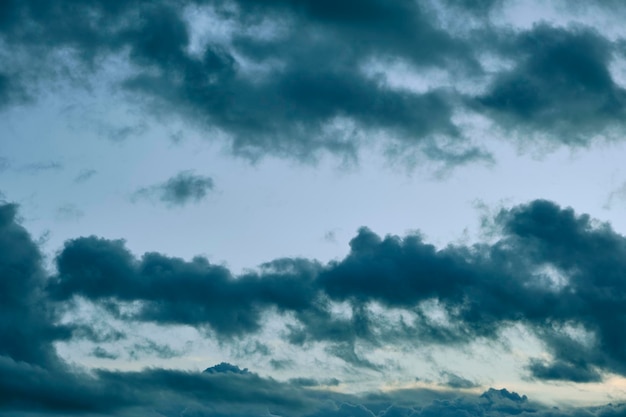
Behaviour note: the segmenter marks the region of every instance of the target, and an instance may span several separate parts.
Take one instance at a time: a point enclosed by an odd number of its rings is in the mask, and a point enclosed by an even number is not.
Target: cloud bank
[[[197,407],[199,415],[257,415],[269,412],[290,415],[328,415],[381,414],[373,403],[385,403],[390,412],[406,415],[507,415],[529,413],[536,415],[621,415],[621,406],[561,411],[548,409],[508,391],[491,390],[480,396],[455,391],[431,394],[416,388],[413,403],[399,411],[401,392],[386,394],[384,400],[315,390],[309,387],[341,384],[336,380],[316,382],[311,378],[280,382],[224,362],[201,373],[160,369],[129,372],[97,370],[85,371],[68,366],[56,353],[54,342],[84,336],[84,330],[70,322],[60,325],[58,312],[72,308],[65,302],[77,297],[101,306],[125,321],[186,324],[208,330],[229,344],[260,331],[268,314],[289,314],[297,320],[283,335],[297,347],[313,340],[327,344],[328,350],[352,366],[377,366],[354,351],[355,341],[373,347],[386,341],[440,345],[462,345],[476,338],[498,339],[506,327],[519,322],[534,331],[554,360],[534,359],[525,366],[530,378],[581,382],[600,381],[607,373],[624,375],[623,284],[626,238],[614,232],[609,226],[547,201],[540,200],[499,212],[493,219],[502,236],[495,242],[466,246],[452,245],[439,250],[414,235],[381,237],[363,227],[351,242],[351,251],[343,260],[324,264],[303,259],[280,259],[263,265],[260,270],[235,277],[223,266],[212,265],[203,257],[187,261],[150,252],[137,259],[120,242],[91,237],[68,241],[56,258],[58,273],[48,278],[42,266],[42,256],[26,230],[16,222],[16,205],[6,204],[1,207],[2,329],[10,337],[0,340],[0,365],[2,372],[0,407],[4,411],[125,415],[149,406],[157,394],[156,408],[165,415],[178,415],[178,407]],[[442,371],[443,384],[453,389],[473,389],[477,384],[451,371]],[[401,308],[413,315],[413,322],[384,315],[371,308],[374,303],[386,309]],[[427,300],[436,300],[446,319],[434,321],[423,308]],[[332,302],[347,301],[352,311],[350,318],[337,316],[330,307]],[[118,310],[121,302],[139,302],[136,312]]]
[[[623,6],[592,2],[580,7],[559,5],[565,24],[543,21],[529,28],[512,29],[503,16],[510,2],[371,0],[357,2],[216,0],[172,0],[119,2],[97,1],[82,3],[66,0],[47,4],[31,0],[4,2],[0,10],[0,53],[13,57],[0,66],[0,106],[6,107],[36,99],[42,89],[54,82],[111,84],[111,91],[122,91],[146,111],[184,118],[212,136],[224,137],[234,153],[254,159],[267,155],[309,160],[325,152],[354,159],[364,144],[375,143],[391,153],[416,153],[426,158],[452,165],[490,158],[488,150],[479,145],[458,117],[478,116],[529,145],[538,140],[559,146],[586,147],[600,138],[619,140],[623,131],[625,92],[615,74],[624,61],[623,34],[610,33],[590,19],[581,21],[579,15],[600,16],[624,12]],[[408,88],[404,79],[377,68],[393,68],[399,64],[407,69],[407,76],[420,86]],[[105,79],[107,61],[119,62],[116,79]]]
[[[288,328],[287,338],[291,344],[302,346],[313,342],[329,343],[331,352],[354,365],[376,367],[354,352],[356,342],[374,347],[390,341],[405,345],[417,340],[423,345],[462,345],[478,339],[499,340],[504,330],[518,324],[528,327],[544,344],[554,360],[536,359],[527,364],[528,374],[537,379],[583,382],[600,381],[604,372],[626,375],[625,341],[620,331],[626,316],[623,306],[626,239],[605,225],[548,201],[540,200],[500,212],[493,220],[502,236],[493,244],[453,245],[439,249],[425,242],[417,235],[381,237],[363,227],[350,243],[350,253],[342,260],[323,265],[308,259],[280,259],[262,265],[259,271],[235,276],[225,267],[211,264],[200,256],[189,262],[152,252],[135,259],[122,242],[90,237],[68,241],[57,257],[58,274],[48,281],[47,292],[58,301],[80,297],[106,307],[119,317],[161,324],[183,324],[202,327],[225,339],[253,334],[261,330],[267,313],[286,315],[297,321]],[[376,314],[374,306],[407,312],[410,321]],[[332,313],[332,303],[347,303],[351,312],[348,318]],[[115,309],[120,302],[139,302],[139,308],[132,313],[121,313]],[[434,302],[440,315],[439,319],[428,316]]]

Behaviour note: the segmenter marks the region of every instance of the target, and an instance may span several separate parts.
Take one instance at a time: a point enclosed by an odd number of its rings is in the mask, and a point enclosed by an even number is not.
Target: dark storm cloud
[[[298,416],[315,404],[301,391],[296,391],[293,387],[249,373],[219,373],[215,375],[153,369],[137,372],[95,371],[89,374],[73,366],[68,366],[56,353],[52,342],[67,339],[71,329],[54,325],[58,319],[43,290],[45,279],[40,252],[25,229],[16,222],[16,205],[5,204],[0,207],[0,328],[2,336],[0,343],[0,414],[34,412],[40,415],[138,415],[146,415],[160,409],[166,415],[178,415],[190,407],[215,413],[257,415],[265,414],[269,409]],[[112,353],[97,348],[92,354],[101,357],[113,358]]]
[[[439,250],[422,242],[418,236],[381,238],[364,228],[351,243],[351,253],[342,261],[325,268],[318,280],[330,297],[359,305],[373,300],[389,307],[413,308],[422,301],[436,299],[448,318],[448,323],[438,324],[433,322],[419,323],[414,327],[404,326],[405,331],[418,340],[445,343],[460,343],[480,337],[497,338],[500,331],[511,323],[524,323],[532,329],[558,361],[550,364],[533,363],[530,368],[535,377],[549,379],[598,380],[598,369],[624,374],[626,338],[622,337],[626,314],[622,307],[624,302],[626,267],[623,261],[626,254],[626,239],[604,224],[597,224],[586,215],[577,216],[571,209],[563,209],[548,201],[536,201],[530,204],[503,211],[495,218],[503,233],[502,239],[492,245],[452,246]]]
[[[68,332],[54,325],[58,320],[43,289],[44,279],[39,251],[26,231],[16,221],[16,206],[4,205],[0,207],[0,315],[3,337],[0,342],[0,415],[97,415],[122,416],[153,415],[241,416],[277,414],[287,416],[385,416],[389,417],[472,416],[495,416],[532,415],[536,417],[594,416],[604,417],[625,415],[624,405],[609,405],[601,407],[557,409],[534,403],[525,396],[502,389],[490,389],[480,396],[424,390],[402,390],[356,396],[331,392],[319,385],[337,385],[336,379],[316,380],[304,377],[282,383],[228,363],[221,363],[202,372],[188,372],[153,368],[134,372],[94,370],[88,373],[74,366],[67,366],[56,354],[52,342],[68,337]],[[621,310],[615,308],[622,293],[616,286],[623,281],[615,263],[623,260],[624,239],[602,224],[595,224],[585,215],[577,216],[571,209],[561,209],[551,203],[541,201],[502,212],[497,218],[507,234],[498,245],[501,254],[509,250],[524,258],[550,259],[564,268],[572,261],[567,290],[557,290],[564,301],[561,305],[541,307],[551,312],[551,326],[561,319],[582,322],[597,333],[599,362],[589,362],[590,368],[618,363],[621,337],[615,326],[620,326]],[[187,283],[194,282],[194,264],[162,257],[158,266],[147,256],[139,262],[124,250],[121,242],[87,240],[70,241],[59,257],[59,266],[67,273],[70,267],[81,271],[82,288],[69,276],[52,280],[56,296],[67,296],[69,290],[91,296],[124,292],[125,285],[139,293],[157,284],[155,269],[163,276],[192,276]],[[281,260],[265,266],[264,276],[245,275],[227,284],[255,287],[255,297],[272,301],[274,307],[290,305],[293,310],[311,308],[308,299],[300,300],[295,282],[284,281],[288,288],[280,294],[272,284],[279,274],[289,275],[309,269],[308,288],[319,269],[303,261]],[[566,352],[559,352],[559,361],[552,363],[533,362],[531,366],[538,377],[553,379],[572,371],[573,358]],[[402,241],[389,242],[362,231],[367,237],[353,243],[353,251],[366,252],[374,260],[378,246],[400,245]],[[599,299],[610,304],[596,317],[580,305]],[[92,258],[80,257],[72,251],[98,249],[102,265],[94,266]],[[148,265],[153,272],[133,282],[132,275]],[[537,318],[514,310],[516,320],[531,322]],[[91,352],[101,358],[114,358],[114,354],[102,348]],[[464,379],[451,373],[444,373],[454,386]],[[469,298],[481,292],[464,283]],[[610,314],[617,322],[601,322],[603,314]],[[528,275],[523,288],[538,285]],[[395,263],[391,258],[377,260],[381,266]],[[368,291],[357,292],[355,300],[363,300]],[[389,297],[392,303],[407,302],[402,298]],[[614,332],[605,336],[603,326],[609,326]],[[203,262],[195,261],[205,273],[208,266]],[[567,297],[581,297],[578,305]],[[130,281],[123,283],[116,276],[120,274]],[[497,293],[498,297],[509,298],[510,294]],[[487,308],[485,314],[494,314],[494,309]],[[586,293],[578,292],[586,282]],[[577,366],[584,370],[586,365],[578,361]],[[491,257],[496,257],[496,250],[491,248]],[[177,293],[180,301],[187,294]],[[513,310],[520,306],[511,303]]]
[[[337,378],[332,378],[324,380],[320,380],[311,378],[293,378],[288,381],[290,384],[302,387],[316,387],[324,385],[329,386],[339,386],[340,382]]]
[[[307,398],[306,392],[270,379],[264,379],[254,374],[243,375],[231,374],[209,374],[158,369],[149,369],[137,372],[96,371],[89,374],[78,371],[71,372],[52,372],[44,369],[30,367],[23,363],[9,361],[4,357],[0,357],[0,367],[3,377],[0,381],[0,413],[25,411],[37,412],[41,415],[109,415],[113,416],[154,415],[178,416],[185,410],[196,410],[212,415],[263,415],[269,410],[289,415],[301,415],[308,410],[318,408],[313,398]]]
[[[72,327],[72,338],[75,340],[87,340],[96,343],[118,342],[127,338],[126,334],[113,328],[109,325],[105,324],[105,320],[98,321],[91,321],[87,324],[74,324]]]
[[[84,412],[109,409],[106,403],[124,405],[123,397],[112,398],[109,393],[93,389],[93,381],[87,377],[80,380],[68,371],[66,364],[57,355],[52,342],[69,339],[72,328],[54,325],[58,318],[44,294],[45,274],[42,265],[42,257],[38,248],[24,228],[16,221],[17,209],[15,205],[5,204],[0,206],[0,332],[2,336],[0,343],[0,411],[25,410]]]
[[[1,72],[0,73],[0,110],[7,106],[16,102],[24,101],[25,97],[24,96],[21,88],[17,86],[15,80],[10,76]]]
[[[529,364],[528,368],[532,376],[538,379],[547,380],[566,380],[574,382],[598,382],[602,380],[602,377],[597,370],[591,369],[589,364],[582,362],[564,362],[556,359],[553,363],[547,364],[539,360],[534,360]]]
[[[626,100],[626,91],[615,83],[609,69],[615,50],[615,45],[596,31],[586,27],[554,28],[542,23],[529,31],[521,34],[514,40],[508,53],[518,63],[513,69],[499,73],[487,93],[478,100],[493,116],[498,122],[511,129],[520,129],[525,133],[539,132],[551,134],[554,140],[573,145],[585,144],[610,129],[623,128]]]
[[[246,0],[223,1],[179,0],[142,1],[44,2],[31,0],[2,2],[0,37],[5,43],[4,54],[20,59],[7,60],[0,69],[0,106],[16,101],[16,97],[36,96],[36,86],[48,79],[92,80],[109,56],[126,59],[131,68],[120,84],[159,115],[173,114],[185,117],[196,125],[225,133],[234,152],[254,159],[269,154],[301,159],[315,158],[321,150],[354,159],[364,141],[382,140],[383,144],[397,151],[418,151],[423,157],[453,165],[489,159],[489,153],[471,143],[452,117],[469,109],[489,117],[505,128],[544,137],[551,142],[573,146],[588,144],[595,136],[623,131],[624,90],[615,83],[608,68],[619,48],[602,33],[603,28],[574,27],[556,28],[544,23],[528,30],[510,31],[490,20],[490,12],[504,5],[500,0],[442,0],[434,6],[426,1],[393,0],[342,1]],[[410,63],[416,76],[425,76],[427,70],[440,69],[459,82],[450,88],[437,85],[420,92],[391,88],[380,78],[362,71],[373,61]],[[211,39],[191,53],[192,34],[186,17],[210,6],[212,23],[233,28],[227,38]],[[461,34],[443,23],[441,13],[453,14],[459,19],[481,22],[472,32]],[[514,68],[489,72],[479,61],[483,53],[515,62]],[[477,97],[464,96],[456,87],[493,77],[487,91]],[[138,133],[132,128],[122,128],[114,137]],[[260,35],[257,28],[267,25],[275,33]]]
[[[250,373],[247,368],[242,369],[235,365],[229,363],[223,362],[212,367],[205,369],[203,372],[211,374],[218,373],[232,373],[244,375]]]
[[[484,158],[486,154],[463,141],[463,135],[451,120],[455,104],[454,93],[438,88],[419,94],[390,89],[360,70],[368,60],[388,57],[406,60],[421,68],[449,67],[462,74],[480,72],[480,67],[468,43],[438,26],[435,12],[427,5],[405,0],[353,2],[281,1],[262,2],[243,0],[235,2],[236,10],[220,1],[147,1],[78,3],[68,0],[51,3],[30,0],[3,2],[0,36],[13,49],[5,52],[22,58],[6,62],[7,69],[22,75],[22,81],[0,75],[0,100],[7,103],[16,83],[34,85],[49,78],[81,79],[97,72],[105,58],[114,55],[127,57],[133,69],[122,84],[130,91],[151,100],[162,112],[182,115],[205,127],[217,128],[229,135],[233,152],[255,158],[267,153],[301,159],[313,158],[321,150],[353,158],[364,134],[386,134],[408,148],[428,149],[441,160],[455,163]],[[189,53],[191,30],[181,14],[185,7],[206,4],[216,9],[216,19],[235,24],[236,30],[230,41],[206,44],[198,55]],[[288,33],[274,37],[260,37],[253,33],[255,25],[265,21],[284,23]],[[448,149],[437,144],[436,135],[454,139],[455,145]],[[249,64],[268,69],[266,74],[250,74]],[[340,119],[344,126],[331,128]]]
[[[137,260],[121,242],[89,237],[68,241],[57,258],[58,275],[50,279],[49,292],[57,300],[67,300],[79,296],[106,307],[123,319],[148,321],[164,324],[188,324],[212,330],[222,338],[243,337],[261,330],[263,314],[280,312],[296,319],[286,327],[285,338],[292,344],[305,347],[317,342],[324,342],[325,350],[354,366],[380,370],[382,365],[372,362],[363,352],[387,343],[460,346],[478,339],[499,340],[503,330],[517,323],[524,325],[542,342],[555,361],[532,361],[527,368],[532,377],[549,380],[562,379],[584,382],[601,380],[603,371],[626,375],[626,286],[626,238],[616,233],[608,226],[547,201],[539,201],[502,211],[494,219],[502,235],[494,244],[454,245],[439,249],[424,242],[419,235],[381,237],[364,227],[350,243],[350,253],[342,260],[323,265],[303,259],[282,259],[263,265],[259,271],[235,277],[225,267],[213,265],[200,256],[189,262],[149,252]],[[138,311],[121,316],[115,305],[139,300]],[[383,314],[394,309],[400,309],[415,317],[411,321]],[[348,315],[338,315],[332,312],[332,302],[343,303]],[[373,304],[383,307],[383,313],[374,313]],[[433,310],[441,319],[432,318]]]
[[[190,171],[182,171],[162,184],[140,189],[134,193],[133,198],[151,197],[156,196],[161,201],[173,206],[183,206],[189,203],[196,203],[206,198],[208,192],[212,191],[214,187],[214,183],[211,177],[197,175]]]
[[[59,275],[50,284],[51,292],[56,299],[66,299],[79,295],[92,300],[143,301],[143,307],[132,318],[162,323],[208,325],[223,336],[235,336],[255,331],[260,328],[261,313],[267,308],[276,307],[282,311],[294,311],[308,309],[313,302],[314,292],[307,284],[317,268],[316,264],[306,261],[289,260],[277,261],[267,267],[262,277],[255,274],[250,274],[234,279],[229,270],[224,267],[210,264],[205,258],[198,257],[189,262],[155,253],[147,253],[139,261],[125,248],[123,242],[90,237],[68,241],[62,253],[57,260]]]
[[[42,257],[37,246],[23,227],[16,222],[17,206],[9,204],[0,205],[0,332],[3,336],[0,340],[0,356],[8,357],[27,366],[42,366],[52,368],[60,365],[52,344],[55,340],[67,339],[70,335],[68,329],[54,325],[55,316],[53,310],[49,308],[43,288],[45,284],[45,273],[42,266]]]

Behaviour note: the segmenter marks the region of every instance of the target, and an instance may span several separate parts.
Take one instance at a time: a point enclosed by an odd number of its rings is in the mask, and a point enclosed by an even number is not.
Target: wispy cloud
[[[76,183],[83,183],[89,180],[98,173],[97,172],[97,171],[93,169],[83,169],[78,173],[74,179],[75,184]]]
[[[197,203],[206,198],[208,194],[214,187],[214,183],[212,177],[197,175],[190,171],[183,171],[163,183],[138,189],[133,195],[133,200],[156,198],[170,206],[183,206],[192,203]]]

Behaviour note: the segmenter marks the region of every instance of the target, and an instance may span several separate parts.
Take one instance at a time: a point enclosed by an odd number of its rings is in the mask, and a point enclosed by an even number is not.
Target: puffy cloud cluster
[[[386,146],[420,152],[425,156],[451,165],[490,157],[454,119],[458,114],[479,114],[506,130],[523,133],[520,137],[542,137],[556,143],[572,146],[588,145],[596,136],[613,136],[624,128],[624,89],[616,82],[611,68],[623,54],[623,40],[592,26],[557,26],[546,23],[514,32],[496,18],[508,2],[375,0],[331,2],[323,1],[190,0],[58,2],[10,1],[0,5],[0,51],[6,58],[0,68],[0,107],[37,98],[38,87],[50,79],[91,80],[112,56],[126,64],[128,70],[117,85],[164,114],[178,114],[198,125],[224,133],[234,152],[254,158],[269,154],[299,159],[313,158],[322,151],[354,158],[364,141],[381,141]],[[394,88],[384,74],[372,73],[372,62],[407,64],[411,74],[425,83],[424,89]],[[597,13],[620,12],[624,8],[614,3],[611,10],[587,3]],[[511,64],[494,70],[485,60],[485,56]],[[430,75],[436,70],[452,82],[437,83]],[[473,22],[471,29],[460,29],[449,21]],[[223,33],[203,33],[208,27],[223,28]],[[484,85],[481,91],[468,90],[467,85]]]
[[[358,396],[339,394],[320,388],[341,383],[335,379],[321,380],[305,377],[279,382],[224,362],[199,373],[154,368],[133,372],[95,370],[88,372],[68,366],[57,354],[53,342],[83,336],[86,330],[73,324],[58,325],[60,302],[78,297],[101,305],[115,313],[118,302],[135,301],[142,306],[134,314],[117,312],[122,320],[181,323],[208,328],[225,339],[250,335],[263,326],[259,316],[272,312],[291,313],[299,322],[288,336],[296,344],[310,338],[330,343],[337,355],[359,366],[367,362],[349,348],[358,339],[374,345],[382,338],[436,344],[465,343],[472,337],[498,337],[500,329],[514,322],[529,326],[557,359],[552,362],[531,361],[527,368],[536,378],[563,379],[578,382],[598,380],[605,371],[624,374],[624,266],[626,239],[607,226],[546,201],[536,201],[501,212],[494,218],[503,235],[496,243],[471,246],[450,246],[439,250],[415,236],[382,238],[363,228],[351,242],[351,252],[345,259],[325,265],[305,260],[281,259],[267,264],[258,272],[235,277],[224,267],[211,265],[203,257],[187,262],[153,253],[137,259],[124,248],[123,242],[88,237],[69,241],[57,257],[58,274],[47,279],[40,252],[26,230],[16,221],[16,206],[7,204],[0,207],[0,282],[1,288],[0,321],[4,336],[0,341],[0,412],[32,412],[54,415],[76,414],[127,415],[154,413],[179,416],[184,409],[197,415],[258,415],[275,414],[301,416],[337,415],[423,416],[440,415],[491,416],[525,415],[546,416],[576,415],[611,416],[624,414],[623,406],[564,410],[550,409],[506,390],[489,390],[479,397],[452,391],[434,393],[422,389]],[[417,320],[412,324],[384,321],[367,307],[374,302],[386,308],[403,308],[415,313]],[[422,301],[436,299],[451,320],[437,323],[418,313]],[[474,388],[476,384],[450,371],[444,371],[444,384],[453,389]],[[353,310],[351,319],[336,317],[328,307],[331,301],[347,301]],[[560,272],[560,281],[545,273],[547,265]],[[585,331],[586,339],[568,329],[576,327]]]
[[[603,371],[626,375],[626,341],[624,337],[626,289],[626,238],[616,233],[608,226],[547,201],[534,202],[499,212],[494,220],[501,233],[501,238],[492,244],[454,245],[439,249],[425,242],[417,235],[381,237],[363,227],[350,243],[350,253],[342,260],[323,265],[306,259],[281,259],[263,265],[259,271],[234,276],[223,266],[212,265],[202,256],[188,261],[149,252],[138,260],[124,246],[123,242],[90,237],[68,241],[57,257],[58,274],[48,282],[47,294],[59,301],[80,297],[105,306],[115,314],[119,302],[140,301],[138,310],[126,314],[125,319],[167,324],[185,324],[209,329],[222,338],[252,334],[260,330],[266,314],[280,313],[295,318],[296,323],[288,326],[287,340],[296,345],[318,342],[328,343],[330,352],[355,365],[377,367],[354,352],[355,342],[364,343],[372,347],[391,341],[399,343],[418,342],[423,345],[462,345],[481,338],[498,340],[504,330],[515,324],[526,326],[541,340],[555,359],[551,362],[535,359],[526,365],[530,375],[540,379],[585,382],[601,380]],[[376,314],[373,305],[388,309],[401,309],[413,317],[412,321]],[[332,303],[347,303],[352,313],[348,317],[332,313]],[[435,302],[443,319],[435,320],[428,316],[428,303]],[[450,384],[470,383],[452,376]]]

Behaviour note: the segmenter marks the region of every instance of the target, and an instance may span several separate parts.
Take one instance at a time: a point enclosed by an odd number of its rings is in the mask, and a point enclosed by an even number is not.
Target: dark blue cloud
[[[267,154],[307,160],[326,152],[354,159],[364,141],[377,140],[390,149],[422,154],[425,158],[455,165],[491,158],[486,150],[472,143],[453,117],[471,109],[522,138],[539,137],[552,143],[570,146],[588,145],[595,137],[607,135],[617,139],[624,128],[624,89],[617,84],[609,70],[615,56],[623,53],[623,39],[613,40],[599,27],[555,27],[545,22],[527,30],[511,31],[492,21],[503,2],[496,0],[440,0],[435,6],[425,1],[392,0],[343,1],[239,0],[229,3],[220,0],[98,1],[83,3],[68,0],[46,3],[37,0],[5,1],[0,12],[0,37],[21,60],[8,60],[0,69],[0,107],[37,97],[37,86],[50,79],[91,80],[108,56],[124,57],[132,70],[121,82],[122,87],[136,96],[149,110],[181,116],[199,126],[224,132],[234,153],[255,159]],[[379,77],[371,77],[362,69],[373,60],[408,62],[417,75],[439,69],[464,84],[492,79],[485,93],[471,97],[455,88],[435,86],[423,92],[389,88]],[[214,10],[213,17],[234,29],[229,41],[210,41],[197,53],[190,53],[192,34],[183,12],[186,6],[208,6]],[[440,12],[476,22],[475,29],[462,35],[444,23]],[[483,67],[479,58],[486,54],[514,63],[513,67],[492,72]],[[287,33],[275,36],[257,36],[252,29],[262,22],[272,22]],[[623,9],[615,2],[600,4],[597,14]],[[142,133],[134,128],[111,133],[122,138]],[[249,63],[266,71],[252,74],[248,70]]]
[[[201,259],[190,263],[151,254],[138,261],[124,249],[123,243],[89,238],[69,242],[58,258],[59,275],[52,279],[46,291],[40,252],[28,234],[16,221],[16,206],[0,206],[0,298],[0,323],[3,333],[12,337],[0,339],[0,413],[37,413],[41,415],[134,415],[152,410],[166,416],[180,415],[185,409],[198,415],[227,416],[277,414],[288,416],[348,416],[352,415],[427,416],[507,416],[531,414],[535,416],[617,416],[626,413],[623,405],[558,410],[544,406],[506,389],[490,389],[480,396],[422,390],[404,390],[355,396],[326,391],[318,384],[333,385],[337,380],[317,381],[305,377],[282,383],[226,363],[209,368],[206,372],[188,372],[153,368],[134,372],[95,370],[90,373],[68,366],[58,357],[52,343],[69,338],[78,327],[58,327],[55,299],[65,299],[79,294],[93,301],[118,299],[148,301],[148,297],[161,297],[164,314],[172,314],[163,290],[172,291],[179,304],[193,303],[193,292],[207,305],[215,304],[206,294],[238,294],[222,306],[227,317],[232,310],[253,305],[303,314],[312,312],[332,326],[333,318],[324,314],[324,296],[350,300],[362,316],[368,314],[361,304],[373,296],[370,280],[385,280],[387,273],[394,275],[399,269],[391,266],[414,253],[422,254],[421,260],[456,252],[457,266],[452,265],[446,284],[464,289],[463,303],[456,305],[458,293],[433,284],[426,287],[426,294],[438,294],[442,305],[456,310],[462,333],[455,336],[460,339],[476,332],[477,328],[519,321],[533,328],[558,360],[553,362],[534,361],[528,366],[536,378],[590,381],[589,372],[608,371],[622,373],[621,307],[623,255],[626,239],[604,225],[543,200],[500,212],[496,219],[504,234],[500,241],[490,245],[418,250],[423,244],[414,239],[380,238],[363,229],[352,245],[352,253],[344,260],[321,267],[306,261],[282,260],[266,265],[262,275],[248,274],[233,280],[223,267],[212,267]],[[354,263],[353,257],[378,265],[375,275],[361,275],[367,291],[355,291],[362,283],[350,280],[314,302],[307,293],[323,293],[329,282],[325,274],[345,262],[346,268]],[[568,282],[560,289],[544,287],[545,282],[518,265],[532,266],[532,262],[549,262],[567,272]],[[557,329],[560,322],[583,325],[597,340],[590,351]],[[370,324],[351,323],[353,333],[335,334],[331,338],[373,338],[368,326],[375,324],[375,317],[361,317]],[[464,259],[467,268],[493,272],[491,276],[471,275],[471,279],[455,280]],[[376,300],[383,305],[407,305],[408,299],[383,292]],[[441,265],[405,276],[407,280],[437,278]],[[470,387],[463,378],[448,371],[448,386]],[[534,299],[550,291],[558,293],[549,303],[539,303]],[[102,358],[114,358],[114,354],[102,349],[92,352]],[[209,314],[195,322],[219,323]],[[141,349],[158,353],[160,346],[145,345]],[[189,279],[180,289],[174,283],[180,279]],[[300,318],[301,322],[313,326],[317,321]],[[342,273],[333,279],[337,281],[349,276]],[[255,331],[245,326],[237,331]],[[418,301],[422,289],[413,294]],[[513,285],[514,292],[501,284]]]
[[[513,69],[499,73],[487,93],[478,100],[496,120],[509,129],[520,130],[525,134],[548,133],[554,140],[573,145],[587,144],[596,136],[611,129],[622,128],[626,105],[626,91],[614,81],[609,68],[617,46],[596,31],[586,27],[554,28],[544,23],[515,38],[507,52],[517,64]]]
[[[583,141],[605,120],[618,121],[621,96],[614,84],[599,86],[597,76],[608,73],[609,42],[598,33],[585,39],[532,43],[532,37],[542,36],[537,30],[512,37],[513,52],[493,47],[494,40],[508,37],[490,25],[484,25],[467,37],[441,24],[436,8],[427,2],[369,0],[358,2],[237,0],[233,9],[220,0],[94,2],[82,3],[66,0],[45,4],[36,0],[3,3],[0,37],[24,59],[13,61],[0,76],[0,102],[9,103],[17,85],[36,97],[36,85],[69,73],[72,80],[92,77],[106,58],[113,55],[125,57],[133,70],[120,84],[162,114],[180,114],[197,125],[226,132],[233,152],[255,159],[268,153],[298,159],[313,159],[322,151],[353,159],[367,137],[385,138],[381,143],[396,150],[419,151],[426,158],[454,165],[490,158],[487,152],[471,143],[453,119],[454,114],[467,110],[467,105],[504,123],[509,116],[528,127],[541,130],[561,123],[565,118],[550,119],[548,110],[557,101],[574,103],[580,112],[602,108],[597,118],[592,115],[576,123],[587,125],[577,142]],[[410,63],[418,74],[426,70],[441,69],[458,79],[473,80],[487,75],[478,58],[485,51],[519,61],[518,70],[497,74],[490,92],[483,97],[465,97],[454,89],[435,86],[424,93],[390,88],[378,78],[367,75],[362,69],[372,60],[398,60]],[[198,54],[190,54],[191,31],[182,13],[186,6],[212,6],[215,18],[233,25],[234,33],[229,42],[208,42]],[[454,13],[475,17],[497,6],[497,1],[443,1]],[[585,65],[597,73],[588,77],[571,71],[555,93],[545,93],[542,88],[553,83],[554,69]],[[285,36],[259,37],[250,29],[262,21],[279,22],[289,33]],[[594,55],[589,52],[554,53],[577,48],[582,44],[599,50]],[[267,73],[252,75],[246,72],[246,62],[267,69]],[[528,96],[543,94],[538,103],[525,104]],[[577,81],[584,92],[573,94],[569,88]],[[527,79],[532,80],[522,95],[516,93]],[[528,121],[525,114],[537,115],[538,121]],[[577,140],[556,139],[574,145]],[[120,136],[138,134],[133,129]],[[46,71],[51,67],[65,70]]]
[[[212,374],[217,373],[230,373],[241,374],[245,375],[250,373],[247,368],[242,369],[235,365],[224,362],[216,365],[212,367],[205,369],[203,372]]]
[[[52,343],[57,340],[63,340],[70,337],[69,329],[54,325],[56,317],[53,309],[49,308],[43,289],[45,285],[45,272],[42,265],[42,255],[26,230],[16,222],[17,206],[9,204],[0,205],[0,333],[4,335],[0,340],[0,354],[11,358],[15,361],[31,366],[42,366],[52,368],[61,366]]]
[[[527,369],[533,377],[546,380],[563,379],[584,382],[601,380],[603,371],[626,375],[625,334],[622,330],[626,322],[624,277],[626,273],[626,238],[613,231],[610,227],[548,201],[539,200],[500,212],[494,219],[502,237],[493,244],[453,245],[440,249],[424,242],[419,235],[381,237],[363,227],[350,243],[350,252],[344,259],[324,265],[303,259],[283,259],[266,264],[257,272],[234,277],[226,267],[212,265],[200,256],[189,262],[149,252],[139,260],[129,253],[122,242],[89,237],[68,241],[57,258],[58,275],[49,282],[49,292],[55,299],[66,300],[78,296],[106,306],[115,314],[115,301],[141,301],[140,309],[128,318],[153,322],[187,324],[209,329],[226,338],[254,333],[262,329],[261,314],[274,311],[290,313],[297,321],[287,327],[286,339],[295,346],[324,341],[328,352],[355,366],[379,369],[379,365],[359,356],[354,349],[357,342],[374,347],[383,342],[460,345],[482,338],[498,340],[502,330],[513,323],[525,325],[544,343],[547,350],[556,358],[554,362],[531,362]],[[374,315],[369,308],[372,302],[387,308],[403,308],[417,317],[413,325]],[[445,322],[432,321],[424,311],[425,302],[437,302],[446,318]],[[348,318],[335,316],[331,311],[331,301],[346,302],[352,312]],[[468,383],[453,378],[452,384]]]

